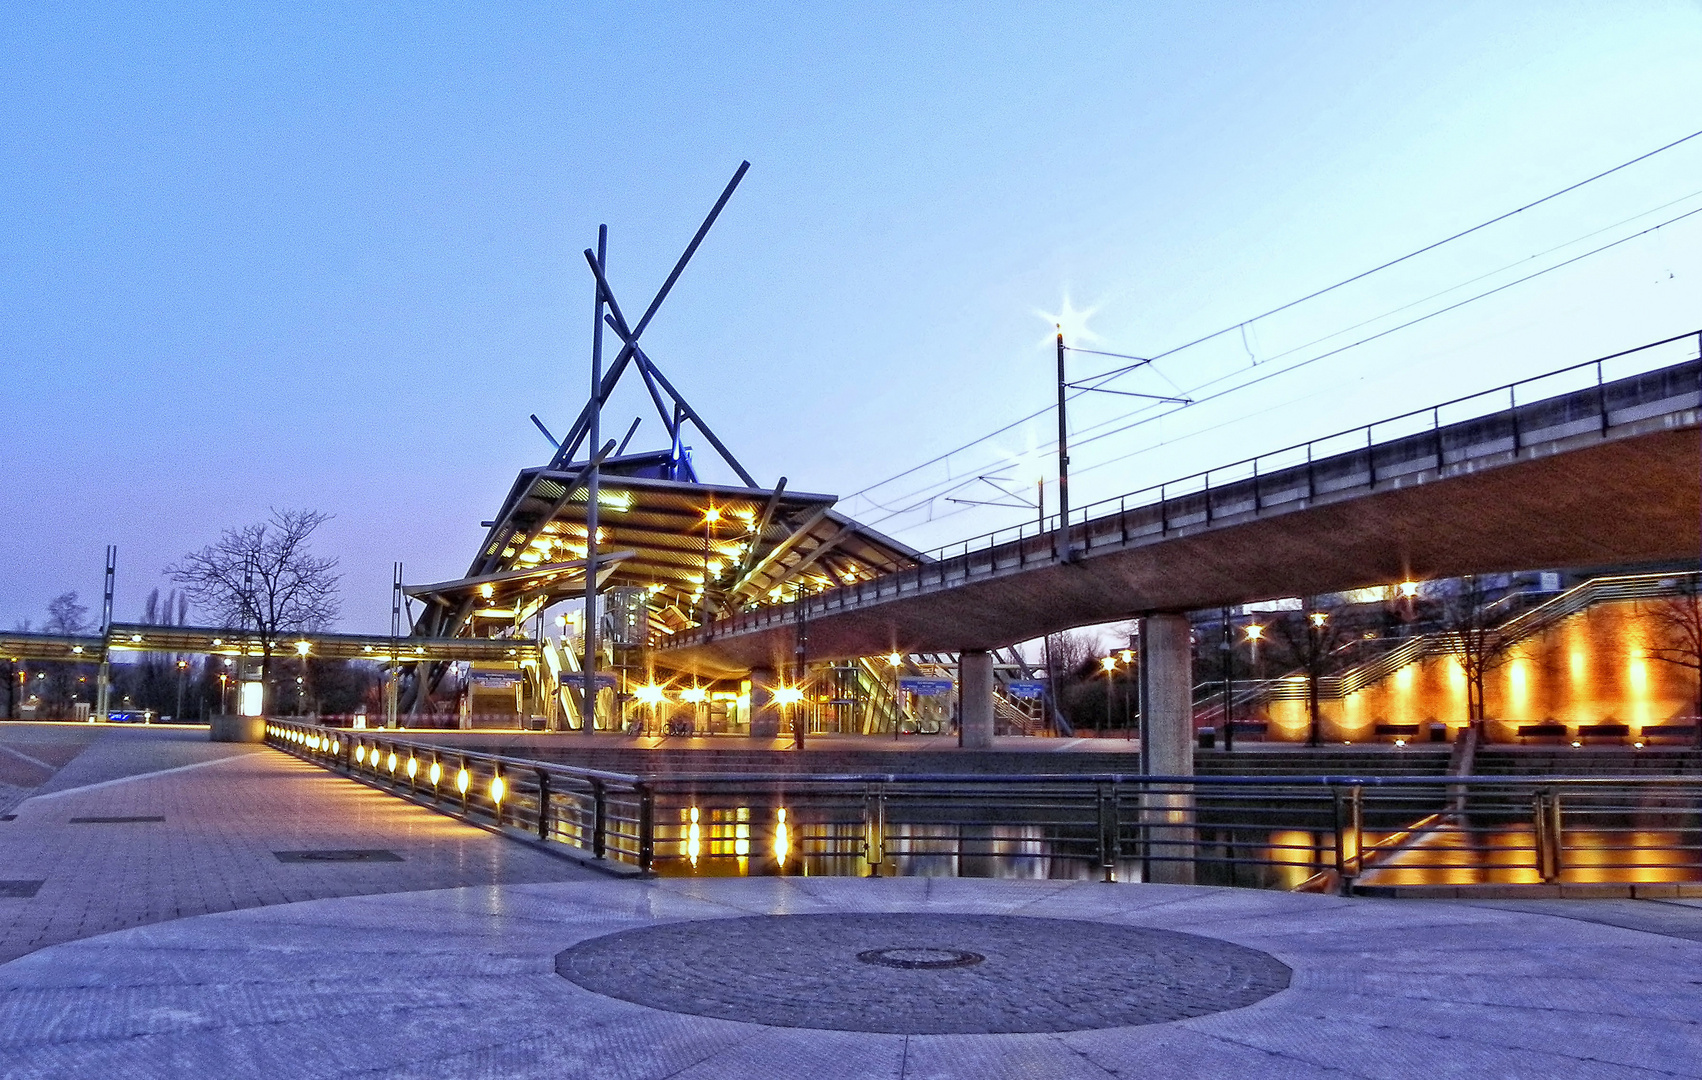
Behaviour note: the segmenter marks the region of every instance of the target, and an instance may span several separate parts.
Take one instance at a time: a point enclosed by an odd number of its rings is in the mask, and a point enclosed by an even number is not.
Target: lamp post
[[[1319,666],[1323,629],[1327,622],[1328,614],[1313,609],[1312,601],[1309,597],[1305,603],[1307,626],[1308,715],[1309,719],[1308,745],[1314,747],[1321,744],[1321,723],[1318,690]]]
[[[1060,518],[1059,534],[1062,541],[1060,560],[1067,562],[1071,560],[1069,541],[1068,457],[1067,436],[1065,347],[1061,324],[1057,324],[1056,345],[1058,420],[1058,495]]]
[[[720,509],[712,505],[706,509],[704,517],[705,525],[703,557],[703,576],[700,609],[700,627],[707,627],[711,619],[709,590],[710,578],[710,563],[712,551],[712,533],[721,516]]]
[[[1130,695],[1130,681],[1126,673],[1123,680],[1124,720],[1125,734],[1126,740],[1133,740],[1133,722]],[[1124,667],[1125,672],[1133,671],[1135,651],[1127,648],[1120,651],[1119,655]]]
[[[1113,705],[1113,693],[1115,676],[1118,662],[1116,656],[1106,656],[1101,660],[1103,670],[1106,676],[1106,725],[1109,726]],[[1097,730],[1095,734],[1102,734]]]
[[[181,658],[176,661],[177,675],[177,706],[175,716],[177,722],[182,723],[184,718],[183,713],[184,679],[187,666],[187,661]]]
[[[899,679],[899,671],[903,658],[899,653],[893,652],[886,657],[887,661],[892,673],[892,691],[894,738],[896,742],[900,738],[902,715],[902,704]]]

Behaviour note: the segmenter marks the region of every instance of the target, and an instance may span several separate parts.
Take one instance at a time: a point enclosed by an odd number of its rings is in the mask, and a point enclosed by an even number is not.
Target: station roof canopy
[[[710,607],[723,612],[796,596],[797,592],[858,581],[921,564],[925,556],[834,511],[835,496],[788,491],[783,482],[774,489],[703,483],[692,477],[689,464],[662,451],[608,459],[600,468],[598,502],[600,583],[644,588],[651,593],[652,624],[664,634],[698,622],[704,609],[702,590],[707,573]],[[520,472],[467,575],[456,586],[491,584],[486,596],[538,573],[573,568],[583,589],[587,518],[585,468],[582,464],[564,469],[541,467]]]

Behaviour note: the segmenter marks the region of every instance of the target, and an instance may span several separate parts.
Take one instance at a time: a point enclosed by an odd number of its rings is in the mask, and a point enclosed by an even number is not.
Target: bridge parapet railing
[[[1058,515],[984,533],[929,550],[920,566],[826,590],[787,604],[755,607],[673,637],[672,644],[693,644],[713,635],[764,628],[790,621],[799,602],[813,615],[884,600],[1000,572],[1056,561],[1066,543],[1092,550],[1296,502],[1359,487],[1374,488],[1397,478],[1496,453],[1516,452],[1531,444],[1610,429],[1674,409],[1702,407],[1702,330],[1670,338],[1108,498],[1071,509],[1066,538]],[[1654,370],[1634,370],[1675,350],[1685,358]]]
[[[268,743],[318,765],[447,814],[565,846],[630,870],[668,874],[783,874],[1101,877],[1107,880],[1180,880],[1274,888],[1341,888],[1478,882],[1509,885],[1687,883],[1702,891],[1702,776],[1416,776],[1151,776],[1117,773],[1021,775],[725,772],[622,774],[276,721],[267,726]]]

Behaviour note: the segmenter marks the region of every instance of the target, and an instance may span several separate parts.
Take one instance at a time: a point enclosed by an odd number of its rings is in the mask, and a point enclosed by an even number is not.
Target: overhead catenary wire
[[[1126,368],[1103,373],[1090,378],[1108,380],[1141,366],[1150,366],[1163,375],[1153,362],[1187,350],[1281,312],[1313,300],[1514,217],[1701,137],[1702,130],[1698,130],[1501,214],[1263,312],[1148,357],[1120,357],[1139,361]],[[955,455],[1013,430],[1051,412],[1055,406],[1047,405],[970,441],[851,493],[846,500],[861,498],[877,509],[889,509],[867,496],[870,492],[911,474],[948,460]],[[1082,388],[1074,396],[1078,397],[1090,390]]]
[[[1255,378],[1245,380],[1228,387],[1191,399],[1190,405],[1201,405],[1340,354],[1440,316],[1581,261],[1702,213],[1702,206],[1672,217],[1634,233],[1624,236],[1523,276],[1483,291],[1451,304],[1321,353],[1296,363],[1269,369],[1270,361],[1266,361],[1267,370]],[[1129,422],[1108,430],[1097,432],[1075,441],[1073,447],[1078,449],[1151,422],[1173,415],[1182,408],[1189,407],[1181,405],[1154,415],[1143,415],[1165,402],[1156,402],[1148,406],[1128,412],[1101,422],[1085,430],[1090,431],[1125,420]],[[880,506],[886,513],[884,517],[877,518],[869,524],[876,524],[914,511],[938,498],[940,494],[925,494],[938,485],[937,483],[920,489],[909,496],[917,500],[906,506],[895,508]],[[1085,474],[1149,451],[1156,447],[1145,447],[1081,468],[1078,473]],[[1248,374],[1245,369],[1207,380],[1187,390],[1186,394],[1196,394],[1208,388]],[[1426,301],[1418,300],[1338,332],[1314,340],[1313,344],[1335,337],[1416,305]],[[1508,265],[1426,298],[1431,299],[1506,270]],[[1219,428],[1235,421],[1226,421],[1217,425],[1189,433],[1188,438]],[[1655,208],[1662,209],[1702,193],[1698,192]],[[1310,346],[1299,346],[1278,356],[1286,356]],[[1552,248],[1531,257],[1538,257],[1559,249]],[[962,447],[958,452],[985,440],[978,440]],[[1576,238],[1558,247],[1566,247],[1583,238]],[[1052,410],[1050,406],[1034,415],[1042,415]],[[1600,234],[1603,229],[1587,234],[1584,238]],[[1632,218],[1645,216],[1652,211],[1645,211]],[[913,469],[897,475],[894,479],[914,471]],[[941,517],[952,516],[962,511],[954,511]]]

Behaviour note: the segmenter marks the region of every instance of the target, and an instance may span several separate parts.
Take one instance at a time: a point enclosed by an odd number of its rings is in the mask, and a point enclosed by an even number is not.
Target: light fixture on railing
[[[439,784],[442,774],[442,768],[439,762],[433,761],[428,771],[428,777],[431,784],[435,787]]]
[[[492,779],[489,789],[490,796],[493,803],[499,805],[502,801],[506,792],[506,785],[502,776],[499,774]]]
[[[355,759],[358,764],[365,764],[366,749],[364,745],[358,745],[355,751]]]
[[[461,794],[465,795],[470,786],[471,780],[471,776],[467,769],[463,768],[458,771],[456,782],[456,787]]]
[[[393,775],[396,770],[399,758],[393,750],[389,755],[387,761],[388,769]]]
[[[418,760],[411,754],[406,764],[406,772],[410,782],[415,778],[418,768]]]

